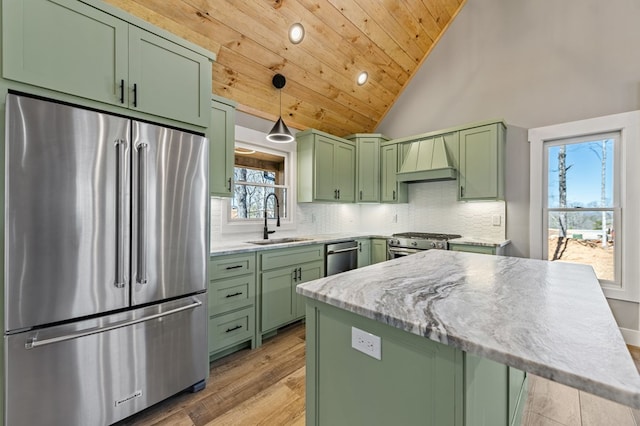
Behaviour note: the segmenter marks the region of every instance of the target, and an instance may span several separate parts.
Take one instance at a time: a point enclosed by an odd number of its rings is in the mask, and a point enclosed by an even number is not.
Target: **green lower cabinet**
[[[504,426],[519,425],[526,396],[526,376],[521,372],[500,364],[398,329],[311,299],[307,299],[306,332],[307,352],[306,379],[306,424],[310,426],[331,425],[450,425],[454,426],[471,425]],[[354,330],[360,330],[380,338],[380,360],[353,348]]]
[[[373,264],[385,261],[387,260],[387,239],[375,238],[371,240],[371,263]]]
[[[263,335],[304,317],[305,313],[305,303],[304,298],[296,293],[295,287],[299,284],[324,277],[324,263],[320,261],[280,268],[262,273],[261,282],[261,311],[260,334]]]
[[[358,246],[357,261],[357,268],[365,267],[371,264],[371,239],[367,238],[357,239]]]
[[[209,312],[208,335],[208,344],[210,360],[219,358],[245,347],[254,348],[256,343],[256,269],[255,265],[256,259],[255,253],[214,256],[209,262],[209,269],[210,279],[208,289],[208,308]]]
[[[259,278],[258,290],[259,298],[257,346],[261,346],[262,338],[276,333],[277,329],[305,317],[305,299],[296,293],[296,285],[323,277],[324,277],[324,244],[316,244],[302,247],[267,250],[257,253],[261,272]]]

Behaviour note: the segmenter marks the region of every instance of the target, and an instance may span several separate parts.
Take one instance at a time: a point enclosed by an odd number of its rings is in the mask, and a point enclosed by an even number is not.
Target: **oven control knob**
[[[432,242],[431,244],[431,248],[436,248],[437,246],[435,242]]]
[[[412,243],[411,241],[411,245],[415,247],[417,246],[417,242],[415,241],[413,241]]]

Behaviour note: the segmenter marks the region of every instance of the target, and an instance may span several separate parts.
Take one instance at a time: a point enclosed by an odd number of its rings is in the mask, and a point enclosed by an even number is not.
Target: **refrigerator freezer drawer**
[[[206,378],[208,374],[207,322],[206,292],[177,300],[97,319],[5,336],[5,384],[6,400],[5,425],[69,425],[110,424],[127,417],[176,393]]]

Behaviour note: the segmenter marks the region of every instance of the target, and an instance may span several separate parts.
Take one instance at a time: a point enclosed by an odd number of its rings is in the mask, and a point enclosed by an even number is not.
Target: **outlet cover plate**
[[[353,348],[363,353],[376,359],[381,360],[381,339],[380,337],[354,327],[352,327],[352,340],[351,344]]]

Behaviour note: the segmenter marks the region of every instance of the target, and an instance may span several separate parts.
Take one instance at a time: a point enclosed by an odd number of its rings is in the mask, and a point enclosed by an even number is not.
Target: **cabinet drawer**
[[[233,255],[217,256],[210,259],[210,280],[216,280],[248,274],[255,272],[255,253],[248,253],[250,254]]]
[[[208,334],[209,336],[209,352],[212,353],[241,342],[254,338],[255,322],[255,317],[254,308],[250,307],[242,310],[215,317],[210,317]]]
[[[324,254],[325,248],[323,244],[318,244],[316,245],[306,246],[298,248],[293,248],[273,250],[264,251],[264,252],[259,253],[262,271],[266,270],[293,265],[298,265],[303,263],[321,260],[324,260]]]
[[[212,315],[227,312],[231,310],[254,304],[255,300],[255,276],[252,274],[223,280],[211,281],[209,286],[208,299],[210,312]]]

